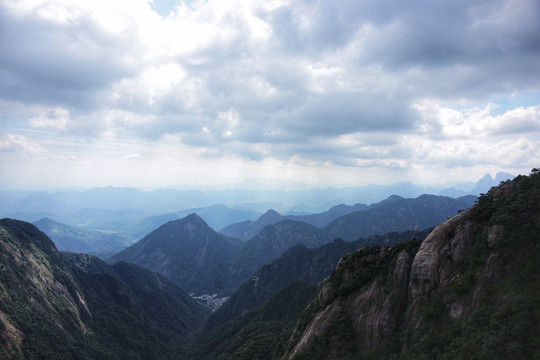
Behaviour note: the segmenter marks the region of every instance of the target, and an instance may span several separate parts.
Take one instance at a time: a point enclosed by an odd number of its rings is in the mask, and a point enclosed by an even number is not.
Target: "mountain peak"
[[[492,186],[496,185],[496,183],[492,176],[488,173],[487,173],[480,179],[478,181],[475,186],[475,187],[472,191],[473,194],[478,194],[487,192]]]
[[[43,217],[43,218],[35,222],[34,221],[34,225],[39,224],[53,224],[57,223],[57,222],[48,217]]]
[[[491,174],[487,173],[478,181],[493,181],[493,176],[492,178]]]
[[[511,180],[515,178],[515,176],[509,173],[505,172],[498,172],[495,177],[495,183],[498,184],[501,182],[508,180]]]
[[[196,223],[200,225],[208,226],[206,222],[198,215],[196,213],[191,213],[179,221]]]
[[[206,229],[210,229],[209,225],[198,215],[196,213],[192,213],[180,219],[170,221],[162,226],[170,230],[175,229],[179,230],[181,228],[187,230],[188,233],[191,233],[196,230]]]
[[[282,219],[281,218],[282,216],[276,211],[272,209],[267,210],[262,216],[259,217],[258,221],[269,223],[273,223],[278,221]]]

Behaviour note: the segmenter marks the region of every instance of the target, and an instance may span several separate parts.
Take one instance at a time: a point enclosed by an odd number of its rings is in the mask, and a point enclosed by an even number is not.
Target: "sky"
[[[154,188],[187,186],[192,188],[260,182],[303,183],[313,187],[389,184],[407,180],[420,185],[455,181],[475,181],[487,173],[528,174],[533,167],[540,167],[540,2],[536,0],[309,0],[182,0],[0,0],[0,189],[29,188],[119,186]]]

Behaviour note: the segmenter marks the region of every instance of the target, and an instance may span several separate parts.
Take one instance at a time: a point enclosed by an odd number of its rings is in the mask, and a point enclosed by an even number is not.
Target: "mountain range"
[[[318,214],[302,215],[282,215],[274,210],[269,210],[255,221],[246,221],[230,225],[218,231],[224,235],[246,241],[259,234],[265,226],[275,224],[283,220],[292,220],[304,222],[320,229],[325,228],[330,233],[329,237],[343,237],[351,241],[360,236],[367,237],[373,234],[379,234],[390,231],[402,231],[417,226],[421,229],[438,224],[441,220],[439,216],[442,213],[453,215],[459,210],[466,209],[474,204],[477,197],[470,195],[454,199],[447,197],[423,195],[416,199],[405,199],[401,196],[393,195],[386,199],[372,205],[358,204],[351,206],[342,204],[334,206],[327,211]],[[338,228],[343,227],[342,222],[346,222],[348,218],[344,215],[355,214],[350,216],[350,222],[359,220],[358,232],[344,235]],[[398,224],[400,218],[402,219],[415,218],[416,226],[406,222]],[[383,217],[393,217],[394,223],[386,225]],[[426,208],[439,207],[432,212],[423,211],[422,206]],[[399,207],[389,205],[399,201]],[[416,215],[421,215],[424,217],[416,219]],[[439,201],[440,205],[435,205],[434,201]],[[434,219],[426,218],[432,214]],[[408,210],[409,214],[405,214]],[[334,223],[338,219],[342,219]]]
[[[255,276],[239,288],[238,293],[210,317],[205,328],[195,343],[191,359],[235,359],[240,358],[297,359],[532,359],[540,356],[540,273],[536,271],[540,258],[540,171],[535,168],[529,177],[521,176],[490,190],[480,198],[477,205],[449,219],[434,229],[424,241],[410,240],[390,246],[363,247],[342,257],[334,271],[315,287],[291,277],[293,281],[270,296],[264,291],[266,286],[271,287],[284,271],[304,256],[306,249],[299,245],[273,263],[261,269],[259,275],[270,272],[269,283]],[[266,301],[260,306],[245,310],[240,293],[253,300],[262,295]],[[283,267],[278,264],[288,257],[296,259]]]
[[[540,274],[537,270],[540,259],[540,170],[534,168],[529,176],[519,176],[481,194],[472,207],[446,217],[432,230],[419,231],[413,223],[402,220],[423,209],[432,213],[452,208],[445,198],[424,196],[413,199],[396,199],[368,211],[356,211],[334,220],[322,228],[288,218],[266,226],[258,235],[246,241],[230,238],[213,230],[196,214],[168,222],[131,247],[136,255],[148,260],[158,256],[172,270],[176,261],[189,263],[201,278],[199,289],[220,286],[229,287],[230,299],[214,313],[196,303],[182,288],[162,275],[123,261],[108,264],[91,255],[60,253],[48,237],[30,223],[8,219],[0,220],[0,357],[30,359],[46,358],[85,359],[155,358],[206,359],[505,359],[532,359],[540,357]],[[319,246],[317,235],[328,234],[333,222],[360,213],[365,214],[354,220],[347,219],[340,228],[378,218],[390,223],[406,224],[408,231],[376,234],[350,242],[341,239],[329,240]],[[252,270],[258,260],[245,257],[241,252],[262,254],[264,248],[279,257]],[[207,258],[216,261],[224,274],[214,280],[204,277],[216,270],[204,265]],[[378,213],[382,209],[399,218],[395,221]],[[276,251],[293,241],[306,243],[294,244],[281,252]],[[191,282],[190,273],[185,271],[182,281]],[[356,225],[350,228],[353,233],[360,230]],[[430,220],[426,214],[418,222]]]
[[[107,261],[113,263],[119,261],[134,263],[163,275],[187,291],[197,295],[228,294],[260,267],[278,258],[286,251],[298,243],[313,248],[326,244],[337,238],[349,241],[361,240],[363,245],[374,241],[367,240],[371,235],[412,230],[422,230],[436,225],[472,205],[469,198],[461,199],[425,195],[412,200],[394,196],[380,203],[363,210],[350,213],[331,222],[327,227],[320,229],[303,221],[285,220],[275,211],[269,211],[259,218],[256,224],[267,223],[257,235],[245,242],[229,238],[214,231],[197,214],[192,214],[182,219],[168,222],[135,244],[112,256]]]
[[[357,187],[293,190],[255,190],[246,188],[215,190],[184,190],[164,189],[145,191],[129,188],[109,187],[75,191],[0,191],[0,217],[8,217],[26,221],[34,222],[46,217],[61,223],[89,230],[114,231],[131,240],[138,240],[156,228],[148,229],[131,236],[127,234],[143,219],[156,216],[176,214],[180,218],[192,213],[196,213],[215,229],[219,230],[231,224],[249,220],[254,220],[268,209],[274,209],[283,214],[293,214],[300,215],[324,213],[334,206],[341,204],[374,204],[395,195],[407,198],[415,198],[423,194],[443,195],[455,198],[471,194],[476,196],[502,181],[513,178],[512,174],[498,173],[494,180],[488,173],[477,183],[453,183],[437,186],[420,186],[409,183],[400,183],[389,185],[369,185]],[[324,219],[322,225],[312,224],[317,227],[325,226]]]

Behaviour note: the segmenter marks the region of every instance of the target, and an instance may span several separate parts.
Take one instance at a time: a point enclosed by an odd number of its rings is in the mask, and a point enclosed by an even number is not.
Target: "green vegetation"
[[[199,329],[209,314],[208,310],[197,304],[179,288],[164,278],[134,265],[119,263],[113,267],[92,256],[67,253],[62,255],[50,240],[33,225],[15,220],[0,220],[0,359],[175,359],[185,357],[190,334]]]
[[[443,251],[428,254],[442,261],[446,282],[442,285],[439,272],[421,295],[412,294],[415,279],[409,279],[411,264],[421,245],[420,239],[392,244],[404,234],[391,234],[350,243],[338,240],[313,250],[301,245],[294,246],[279,259],[259,269],[249,281],[240,286],[228,303],[212,315],[170,281],[135,265],[121,262],[111,266],[92,256],[59,252],[45,235],[29,224],[8,219],[0,220],[0,359],[279,359],[293,350],[315,318],[320,319],[316,333],[296,355],[295,359],[479,359],[540,359],[540,171],[534,168],[530,175],[504,182],[480,196],[474,208],[461,214],[457,222],[467,229],[463,255],[455,264],[444,240],[457,237],[454,227],[440,238]],[[200,219],[193,217],[185,221],[173,222],[147,239],[146,243],[160,239],[162,256],[182,250],[184,258],[168,258],[177,268],[178,274],[205,256],[212,266],[200,266],[189,281],[203,281],[198,288],[228,287],[249,272],[255,261],[238,268],[234,280],[230,275],[238,248],[208,229]],[[363,332],[374,331],[373,324],[383,313],[388,319],[372,338],[377,343],[367,351],[359,342]],[[394,246],[368,246],[356,251],[366,241],[383,242]],[[298,223],[283,222],[282,229],[298,229]],[[171,231],[188,239],[181,244]],[[252,245],[258,251],[264,251],[263,243]],[[371,317],[367,323],[359,322],[359,316]],[[222,279],[212,276],[222,271]],[[141,251],[133,256],[148,255]],[[416,300],[420,307],[410,305]]]
[[[356,252],[344,257],[337,268],[326,281],[322,291],[325,295],[317,298],[301,315],[289,344],[296,344],[315,316],[330,306],[337,310],[332,314],[322,332],[297,355],[294,359],[357,359],[360,351],[356,344],[354,328],[352,324],[351,314],[347,310],[354,295],[361,291],[365,285],[376,279],[385,287],[389,288],[394,286],[391,275],[396,264],[397,257],[401,252],[406,251],[412,259],[420,247],[421,242],[417,240],[410,240],[391,247],[372,246],[362,248]]]
[[[390,232],[401,232],[416,228],[423,229],[436,226],[450,217],[454,216],[461,210],[469,208],[470,204],[466,201],[442,196],[428,195],[423,195],[414,199],[400,199],[396,201],[381,204],[381,205],[368,211],[357,211],[341,217],[331,222],[324,230],[330,234],[332,238],[341,238],[347,241],[351,241],[361,237],[366,238],[376,234],[384,234]]]
[[[313,298],[316,294],[316,287],[299,282],[293,282],[272,296],[260,309],[247,312],[218,328],[202,332],[199,336],[192,355],[191,359],[280,359],[285,351],[285,347],[300,313]]]
[[[259,308],[277,292],[293,281],[300,281],[308,284],[315,285],[329,275],[335,268],[342,256],[357,249],[358,244],[345,242],[339,238],[330,243],[314,249],[310,249],[301,244],[297,244],[287,251],[278,259],[269,264],[263,266],[247,281],[242,284],[225,304],[210,317],[206,325],[206,329],[213,329],[220,326],[247,311]]]
[[[468,212],[460,226],[471,227],[472,245],[466,249],[464,258],[453,265],[451,257],[444,258],[441,266],[454,266],[448,286],[433,291],[434,295],[428,296],[417,314],[406,312],[412,304],[402,304],[402,309],[396,308],[398,316],[395,322],[395,330],[389,328],[377,351],[370,353],[358,346],[358,332],[375,331],[369,327],[360,329],[353,327],[351,305],[360,295],[366,296],[362,289],[377,282],[379,286],[398,286],[390,276],[397,253],[404,249],[411,254],[415,254],[419,244],[408,242],[390,248],[374,247],[364,248],[353,254],[344,257],[317,297],[300,317],[287,350],[289,355],[314,318],[331,308],[332,316],[327,319],[319,335],[311,338],[294,359],[442,359],[540,359],[540,274],[538,267],[540,260],[540,170],[534,169],[529,176],[520,176],[513,180],[504,182],[479,197],[476,206]],[[377,298],[369,298],[372,303],[365,304],[372,312],[380,308]],[[452,305],[458,305],[459,312],[451,312]],[[456,234],[446,234],[452,238]]]
[[[507,181],[480,196],[472,214],[475,224],[475,242],[465,259],[459,265],[459,275],[450,288],[458,298],[471,303],[474,295],[477,299],[468,316],[458,320],[450,317],[444,304],[438,298],[432,301],[421,311],[424,320],[418,329],[406,331],[401,340],[404,350],[401,359],[540,359],[540,274],[538,267],[540,260],[540,172],[534,168],[530,176],[520,176],[512,181]],[[479,288],[480,274],[491,255],[491,275],[498,281],[484,281]],[[502,230],[500,235],[488,240],[489,232],[497,228]],[[387,358],[395,358],[395,353]]]

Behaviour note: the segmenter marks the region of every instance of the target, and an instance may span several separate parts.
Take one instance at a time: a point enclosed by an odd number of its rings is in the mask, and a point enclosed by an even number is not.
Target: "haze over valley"
[[[32,222],[51,237],[60,250],[106,255],[118,251],[139,240],[168,221],[180,219],[193,213],[198,214],[210,227],[224,235],[246,241],[259,234],[264,227],[285,220],[302,221],[320,229],[324,228],[337,218],[360,211],[373,210],[379,206],[398,200],[421,198],[427,192],[452,195],[464,203],[456,207],[464,209],[473,205],[475,197],[501,181],[513,178],[511,174],[500,172],[494,178],[487,174],[476,183],[464,184],[459,187],[423,187],[408,183],[401,183],[393,185],[319,189],[291,191],[216,190],[212,191],[188,190],[164,190],[144,191],[128,188],[99,188],[83,191],[56,191],[52,192],[8,191],[0,192],[0,217],[7,217]],[[343,237],[349,240],[373,234],[360,231],[350,237]],[[387,231],[410,230],[406,227],[386,229]],[[452,209],[441,217],[454,215],[456,208]],[[425,226],[433,226],[439,223],[435,220]],[[336,237],[344,236],[336,233]]]

